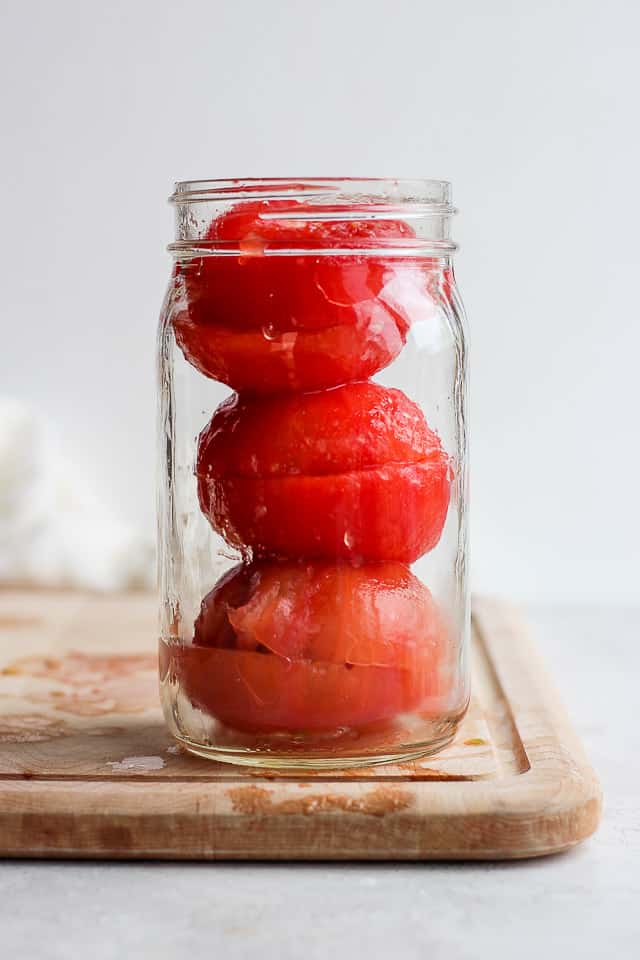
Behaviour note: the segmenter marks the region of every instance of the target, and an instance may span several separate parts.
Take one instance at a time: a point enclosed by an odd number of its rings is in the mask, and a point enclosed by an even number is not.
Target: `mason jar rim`
[[[169,202],[174,204],[255,199],[264,200],[299,197],[313,200],[320,203],[324,200],[350,202],[364,202],[404,206],[439,207],[439,215],[456,213],[451,203],[451,183],[445,180],[418,178],[314,177],[275,178],[199,179],[176,181]]]
[[[315,237],[295,234],[273,237],[261,245],[260,252],[266,255],[303,255],[334,256],[342,254],[405,256],[445,256],[458,249],[450,236],[450,220],[457,211],[451,202],[451,184],[444,180],[371,178],[305,177],[190,180],[178,181],[170,200],[176,211],[176,240],[167,248],[177,259],[188,259],[194,256],[246,255],[239,238],[209,239],[207,230],[212,220],[234,208],[252,210],[254,204],[259,204],[259,220],[266,222],[272,220],[304,223],[342,223],[370,221],[406,221],[413,229],[412,235],[399,237],[384,236],[354,237],[342,251],[338,238],[334,244],[318,244]]]

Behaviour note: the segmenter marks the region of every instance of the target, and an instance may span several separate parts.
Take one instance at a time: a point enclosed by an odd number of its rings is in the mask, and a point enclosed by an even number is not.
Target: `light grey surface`
[[[0,864],[0,956],[17,960],[97,960],[139,958],[186,958],[214,960],[259,957],[289,960],[370,956],[409,960],[466,960],[470,958],[607,958],[618,960],[640,955],[640,728],[637,720],[640,611],[582,609],[533,610],[531,617],[535,633],[604,785],[605,815],[599,834],[572,852],[543,860],[505,864],[290,864],[121,864],[4,862]]]

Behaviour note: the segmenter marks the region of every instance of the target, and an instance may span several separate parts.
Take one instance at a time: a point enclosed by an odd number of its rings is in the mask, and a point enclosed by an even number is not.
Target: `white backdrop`
[[[234,176],[317,175],[423,176],[452,179],[457,206],[458,277],[471,321],[472,377],[472,533],[474,586],[526,598],[633,602],[638,598],[639,466],[636,389],[640,340],[637,294],[640,143],[638,120],[640,12],[631,0],[520,3],[351,0],[339,2],[109,2],[16,0],[2,4],[0,34],[2,232],[0,239],[1,304],[0,393],[27,400],[59,423],[68,450],[110,506],[152,536],[154,520],[154,341],[156,320],[170,263],[164,249],[174,229],[166,199],[175,179]]]

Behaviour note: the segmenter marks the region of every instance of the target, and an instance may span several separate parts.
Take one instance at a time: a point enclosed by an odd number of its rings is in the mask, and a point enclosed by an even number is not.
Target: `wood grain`
[[[158,705],[155,645],[155,599],[144,594],[115,597],[7,591],[0,593],[0,855],[11,856],[198,859],[486,859],[535,856],[559,851],[578,843],[597,828],[601,803],[599,785],[516,611],[499,601],[482,598],[475,600],[472,654],[474,686],[471,708],[454,742],[435,758],[409,763],[317,774],[265,773],[194,758],[178,749],[166,732]]]

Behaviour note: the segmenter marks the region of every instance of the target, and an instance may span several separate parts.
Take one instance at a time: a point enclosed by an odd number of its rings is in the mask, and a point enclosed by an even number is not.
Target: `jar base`
[[[460,721],[459,717],[437,723],[438,729],[432,738],[404,748],[401,745],[389,752],[353,754],[340,756],[332,755],[300,756],[294,752],[280,753],[276,751],[261,753],[245,749],[203,745],[174,733],[175,740],[188,752],[198,757],[233,765],[261,769],[296,771],[320,771],[343,770],[393,763],[401,763],[415,761],[438,753],[451,743],[457,731]]]

